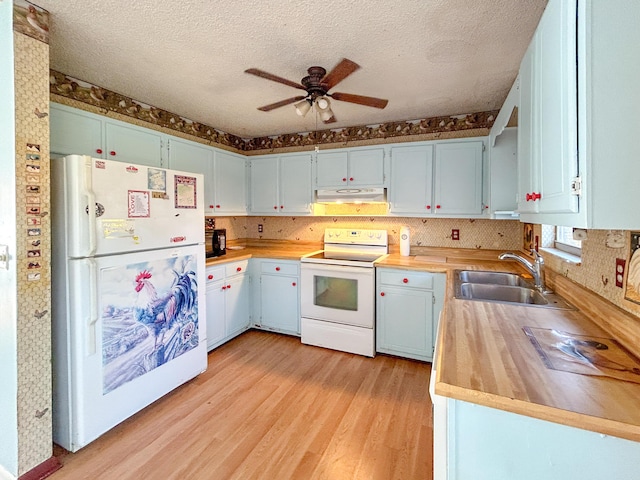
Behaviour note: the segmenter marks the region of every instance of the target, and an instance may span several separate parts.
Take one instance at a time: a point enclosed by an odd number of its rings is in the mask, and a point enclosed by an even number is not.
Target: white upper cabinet
[[[578,197],[572,193],[571,185],[578,172],[577,144],[576,63],[575,59],[576,43],[576,18],[575,3],[570,0],[559,0],[549,2],[521,65],[520,76],[521,110],[519,114],[520,147],[519,158],[520,171],[518,209],[522,213],[574,213],[578,211]]]
[[[76,154],[87,155],[97,158],[104,158],[103,123],[101,118],[92,114],[68,107],[51,103],[50,108],[50,131],[51,153],[63,155]]]
[[[521,86],[518,147],[519,175],[519,209],[522,221],[598,229],[631,229],[640,227],[640,217],[635,199],[640,171],[635,138],[640,130],[640,118],[636,113],[640,106],[637,84],[640,73],[640,62],[636,61],[639,52],[640,34],[636,21],[640,16],[640,2],[629,0],[598,1],[592,0],[550,0],[522,64],[520,72]]]
[[[466,141],[462,142],[446,142],[391,147],[391,175],[389,191],[389,211],[393,214],[420,215],[453,216],[483,216],[483,141]]]
[[[205,209],[206,213],[213,213],[215,207],[213,175],[214,149],[208,146],[177,138],[170,138],[168,142],[169,154],[169,168],[175,170],[204,174],[204,189]]]
[[[311,208],[313,195],[312,188],[312,161],[311,154],[289,154],[278,156],[265,156],[255,157],[250,160],[250,214],[275,215],[284,214],[307,215],[311,213]]]
[[[216,214],[235,214],[246,215],[247,211],[247,171],[246,160],[244,156],[234,154],[218,150],[216,149],[214,163],[214,190],[213,194],[214,202],[214,210]]]
[[[337,151],[319,152],[317,156],[316,177],[316,187],[321,188],[331,188],[347,186],[376,187],[381,187],[385,185],[384,164],[384,148],[353,148]]]
[[[154,131],[133,126],[119,122],[105,121],[106,154],[105,158],[125,162],[154,167],[159,167],[163,166],[163,139],[164,135]]]
[[[389,212],[395,214],[425,214],[432,213],[433,207],[432,203],[433,183],[433,145],[422,145],[418,146],[407,146],[391,147],[391,167],[389,193]]]
[[[481,215],[483,211],[482,195],[483,165],[483,141],[447,143],[436,145],[434,194],[435,214],[440,215]]]
[[[104,117],[62,105],[50,103],[51,120],[50,124],[51,146],[51,152],[59,155],[80,154],[89,155],[95,158],[101,158],[155,167],[166,167],[165,150],[167,136],[155,131]]]

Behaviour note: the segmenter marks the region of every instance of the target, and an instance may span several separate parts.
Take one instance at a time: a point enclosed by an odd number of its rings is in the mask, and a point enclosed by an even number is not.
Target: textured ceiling
[[[389,105],[383,110],[333,100],[332,108],[338,120],[330,128],[337,128],[499,109],[516,77],[519,64],[546,4],[546,0],[335,0],[313,1],[232,0],[132,1],[116,0],[34,0],[51,14],[50,68],[244,138],[316,130],[316,115],[297,116],[291,104],[269,112],[257,111],[257,107],[299,95],[304,91],[243,73],[248,68],[258,68],[298,83],[312,64],[330,69],[346,57],[362,67],[331,90],[389,99]]]

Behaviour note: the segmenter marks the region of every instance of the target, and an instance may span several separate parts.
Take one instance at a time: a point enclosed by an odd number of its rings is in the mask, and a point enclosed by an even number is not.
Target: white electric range
[[[373,357],[375,352],[375,263],[388,255],[388,236],[386,230],[347,229],[327,228],[324,235],[324,250],[304,256],[301,260],[301,335],[302,343]]]

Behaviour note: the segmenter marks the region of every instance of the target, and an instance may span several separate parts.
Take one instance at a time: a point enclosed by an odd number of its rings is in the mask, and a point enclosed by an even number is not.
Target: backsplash
[[[587,288],[610,301],[622,309],[640,318],[640,305],[625,299],[625,288],[616,287],[615,280],[615,267],[617,258],[626,260],[627,270],[629,265],[630,241],[630,231],[623,231],[624,245],[620,248],[611,248],[606,245],[608,230],[587,230],[587,239],[582,241],[582,255],[580,264],[569,263],[556,256],[543,253],[546,267]],[[540,225],[534,225],[535,235],[540,235]]]
[[[272,217],[216,217],[216,228],[226,228],[229,242],[241,238],[297,241],[322,243],[325,228],[334,227],[338,228],[383,229],[388,230],[389,244],[398,247],[400,226],[407,225],[411,228],[411,246],[419,246],[460,248],[519,250],[521,242],[521,225],[518,221],[506,220],[421,218],[361,216],[311,217]],[[458,229],[460,233],[460,240],[451,240],[452,229]],[[258,225],[262,225],[263,233],[258,233]]]

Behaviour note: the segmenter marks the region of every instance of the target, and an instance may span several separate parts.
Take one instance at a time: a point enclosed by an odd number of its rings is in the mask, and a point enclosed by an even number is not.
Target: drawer
[[[225,265],[225,271],[226,277],[228,277],[248,272],[248,267],[249,261],[247,260],[232,263]]]
[[[289,262],[274,262],[271,261],[267,262],[262,262],[261,267],[261,273],[277,274],[294,276],[298,276],[298,264]]]
[[[206,268],[205,272],[205,276],[207,283],[212,282],[218,281],[224,279],[225,275],[225,270],[224,266],[217,266],[211,267]]]
[[[380,284],[396,286],[402,286],[426,289],[433,289],[433,275],[426,273],[420,273],[405,271],[400,272],[398,271],[386,271],[382,270],[379,276]]]

